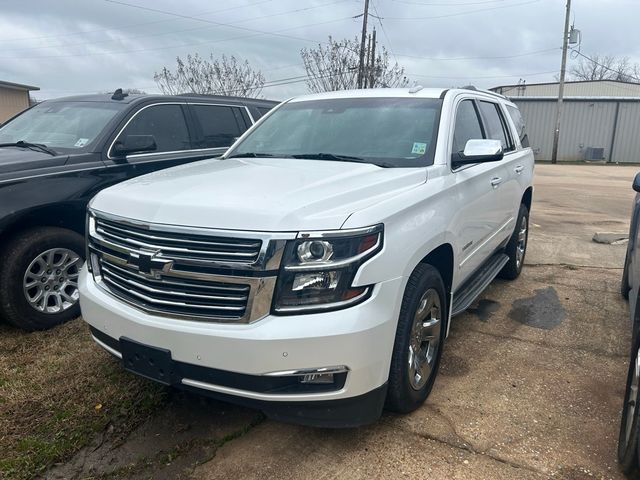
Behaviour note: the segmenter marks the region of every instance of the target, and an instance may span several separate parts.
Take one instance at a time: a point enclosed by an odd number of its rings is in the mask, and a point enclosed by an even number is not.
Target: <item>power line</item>
[[[205,19],[163,10],[124,2],[119,0],[103,0],[106,2],[114,4],[162,14],[169,15],[179,18],[188,19],[200,22],[208,23],[214,25],[220,26],[267,35],[274,36],[282,38],[293,39],[308,42],[319,43],[316,41],[305,38],[273,32],[269,32],[248,27],[244,27],[232,24]]]
[[[503,75],[491,76],[476,76],[472,75],[460,76],[437,76],[423,75],[412,73],[407,73],[407,75],[416,77],[438,79],[468,79],[472,78],[481,79],[506,78],[533,76],[555,73],[558,71],[553,70],[552,71],[538,72],[522,74]]]
[[[476,13],[488,11],[492,11],[502,9],[509,8],[531,4],[540,2],[542,0],[529,0],[529,1],[513,4],[493,7],[473,10],[462,12],[432,16],[427,16],[419,17],[415,16],[407,17],[386,17],[387,20],[418,20],[437,19],[453,17],[466,15]],[[113,1],[111,0],[104,0],[107,1]]]
[[[382,19],[383,19],[380,15],[376,7],[374,2],[372,1],[372,6],[377,18],[389,49],[396,62],[396,64],[400,64],[397,57],[392,47],[390,39],[383,24]]]
[[[153,47],[131,50],[130,49],[117,51],[98,52],[67,54],[32,56],[0,56],[0,59],[18,59],[22,60],[31,59],[61,58],[99,56],[110,55],[131,54],[144,52],[165,50],[170,49],[197,46],[258,37],[264,34],[260,33],[255,33],[253,34],[226,38],[222,39],[201,41],[177,45],[173,45],[158,47]],[[272,33],[288,31],[315,26],[328,24],[346,20],[351,20],[353,16],[349,16],[321,22],[319,22],[282,29]],[[318,43],[327,43],[308,39],[307,41]]]
[[[635,81],[640,83],[640,78],[637,77],[631,74],[625,73],[611,68],[600,63],[596,61],[590,57],[582,53],[578,50],[571,48],[571,52],[577,56],[580,56],[601,67],[607,70],[615,73],[622,77],[627,77],[635,80]]]
[[[107,32],[120,31],[141,26],[164,23],[171,21],[172,20],[167,19],[165,20],[161,20],[124,25],[116,28],[86,30],[82,30],[60,34],[40,36],[30,37],[21,37],[8,40],[3,40],[3,43],[10,42],[22,42],[28,40],[36,40],[71,36],[82,35],[92,33]],[[226,8],[221,10],[207,11],[200,12],[195,15],[202,15],[220,13],[243,8],[252,7],[257,5],[274,1],[275,0],[261,0],[252,3]]]
[[[281,12],[244,19],[238,22],[232,23],[235,25],[251,21],[294,13],[305,11],[344,2],[346,0],[335,0],[335,1],[323,4]],[[90,42],[69,43],[58,45],[51,45],[34,47],[14,48],[8,49],[11,51],[15,51],[34,50],[52,48],[60,48],[77,46],[92,45],[104,43],[120,42],[120,39],[107,39],[105,40],[92,41]],[[187,29],[160,32],[128,36],[127,40],[150,37],[175,34],[188,32],[211,28],[208,25],[203,27],[199,27]],[[225,9],[225,11],[230,9]]]
[[[459,3],[455,3],[447,2],[449,3],[425,2],[420,2],[404,0],[391,0],[395,2],[414,5],[431,6],[460,6],[477,5],[495,3],[508,1],[510,0],[490,0],[469,2]]]
[[[446,58],[438,57],[427,57],[405,54],[397,54],[397,56],[402,57],[410,58],[433,61],[450,61],[473,60],[486,59],[490,60],[505,59],[509,59],[546,53],[559,50],[559,47],[558,47],[534,51],[511,55],[495,56],[483,56],[461,57],[450,57]]]

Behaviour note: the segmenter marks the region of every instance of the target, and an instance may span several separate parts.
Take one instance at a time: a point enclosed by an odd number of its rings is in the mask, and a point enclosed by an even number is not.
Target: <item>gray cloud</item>
[[[330,34],[335,38],[354,37],[360,32],[361,18],[352,18],[362,12],[361,0],[245,0],[233,2],[214,1],[124,0],[128,3],[194,17],[214,24],[111,3],[104,0],[30,0],[4,0],[0,20],[0,79],[41,86],[38,99],[111,90],[119,86],[140,88],[149,92],[158,92],[152,74],[165,66],[173,68],[176,56],[196,52],[203,56],[231,54],[244,58],[263,71],[268,81],[297,77],[304,74],[299,55],[300,49],[325,41]],[[379,42],[393,52],[411,80],[426,86],[452,86],[472,83],[481,87],[512,83],[523,77],[529,83],[552,80],[559,67],[565,0],[370,0],[375,7],[371,12],[382,17],[383,32],[379,20],[370,17],[370,25],[377,28]],[[582,52],[629,56],[632,62],[640,62],[640,32],[636,26],[640,13],[640,2],[629,0],[573,0],[576,27],[583,32]],[[303,82],[264,89],[264,97],[279,99],[307,92]]]

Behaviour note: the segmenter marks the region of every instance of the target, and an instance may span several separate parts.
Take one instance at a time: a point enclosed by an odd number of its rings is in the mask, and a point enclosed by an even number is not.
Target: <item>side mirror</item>
[[[637,173],[634,179],[632,186],[633,190],[640,193],[640,172],[638,173]]]
[[[119,156],[123,156],[132,153],[153,151],[157,149],[157,146],[153,135],[127,135],[116,140],[113,147],[113,153]]]
[[[464,151],[462,153],[458,153],[453,163],[459,165],[480,163],[498,161],[502,160],[504,156],[501,141],[489,139],[473,139],[467,141]]]

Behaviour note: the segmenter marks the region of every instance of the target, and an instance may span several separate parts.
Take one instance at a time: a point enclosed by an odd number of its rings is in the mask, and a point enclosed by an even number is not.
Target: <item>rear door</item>
[[[212,104],[191,103],[189,107],[194,123],[194,139],[195,147],[199,149],[206,149],[218,156],[222,155],[252,124],[251,118],[245,108],[240,106]]]
[[[504,157],[502,161],[496,162],[497,168],[491,181],[495,191],[495,203],[494,208],[498,217],[498,226],[502,229],[496,236],[494,244],[495,249],[512,234],[517,216],[517,212],[524,189],[519,186],[515,171],[519,155],[510,129],[500,104],[496,101],[480,99],[478,105],[483,121],[487,138],[501,141]]]

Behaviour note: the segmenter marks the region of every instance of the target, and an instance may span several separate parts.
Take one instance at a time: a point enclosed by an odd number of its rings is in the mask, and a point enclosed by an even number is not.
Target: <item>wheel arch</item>
[[[525,191],[522,198],[521,203],[524,204],[529,212],[531,211],[532,201],[533,191],[533,187],[529,186]]]
[[[68,203],[58,204],[32,208],[18,212],[12,215],[2,224],[0,234],[0,246],[6,244],[10,239],[27,230],[38,227],[56,227],[65,228],[84,236],[85,224],[85,206],[70,202]]]
[[[454,263],[454,254],[452,244],[446,243],[435,248],[418,263],[423,264],[428,264],[437,269],[444,283],[446,292],[449,296],[451,293],[453,281]]]

